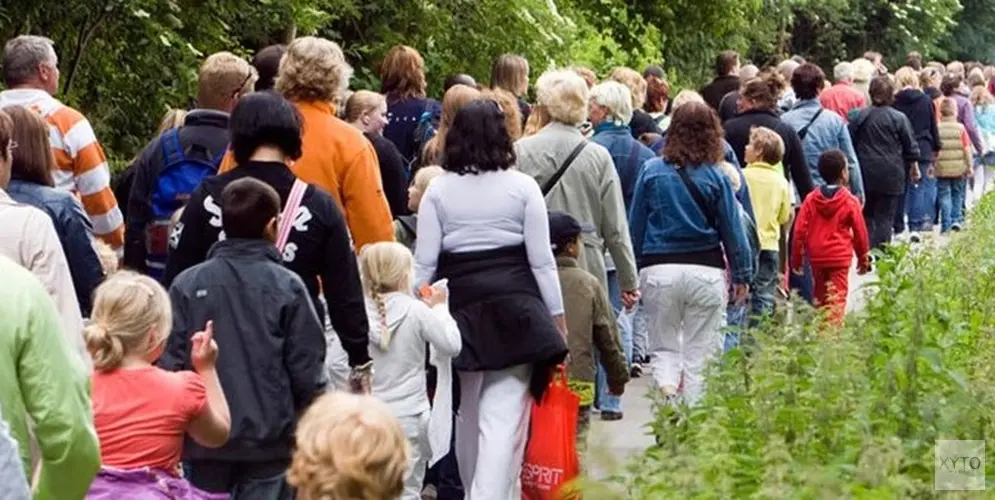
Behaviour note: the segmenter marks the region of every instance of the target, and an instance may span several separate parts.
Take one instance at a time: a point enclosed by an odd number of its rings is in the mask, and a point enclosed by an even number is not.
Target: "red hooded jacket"
[[[803,255],[807,256],[813,267],[832,268],[850,267],[855,251],[858,258],[859,265],[866,266],[868,262],[869,246],[868,234],[859,200],[847,189],[824,186],[811,192],[804,201],[795,223],[791,259],[791,263],[800,263]]]

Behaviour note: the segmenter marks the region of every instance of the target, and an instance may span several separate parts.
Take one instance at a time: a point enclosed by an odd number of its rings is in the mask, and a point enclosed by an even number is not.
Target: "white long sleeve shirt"
[[[552,315],[562,314],[564,310],[556,263],[550,243],[547,208],[539,186],[533,178],[515,170],[462,175],[449,172],[435,179],[426,192],[419,207],[416,250],[415,284],[420,285],[431,281],[435,274],[440,253],[447,252],[458,253],[491,250],[507,246],[525,245],[530,265],[544,302]]]

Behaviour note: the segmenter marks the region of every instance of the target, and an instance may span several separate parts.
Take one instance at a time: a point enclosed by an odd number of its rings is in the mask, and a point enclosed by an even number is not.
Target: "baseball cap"
[[[562,246],[572,242],[579,235],[583,233],[594,233],[594,226],[585,222],[581,222],[569,214],[561,211],[550,211],[548,215],[549,219],[550,237],[551,244],[553,249],[557,250]]]

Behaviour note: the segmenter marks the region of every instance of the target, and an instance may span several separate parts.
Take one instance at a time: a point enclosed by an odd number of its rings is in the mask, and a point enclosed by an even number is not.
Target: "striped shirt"
[[[58,170],[52,173],[56,188],[71,192],[81,200],[84,209],[91,221],[95,235],[103,240],[120,253],[124,243],[124,220],[110,185],[110,173],[106,157],[89,122],[80,112],[62,103],[43,90],[33,89],[14,89],[0,92],[0,108],[11,106],[23,106],[38,112],[49,125],[51,145],[55,156]]]

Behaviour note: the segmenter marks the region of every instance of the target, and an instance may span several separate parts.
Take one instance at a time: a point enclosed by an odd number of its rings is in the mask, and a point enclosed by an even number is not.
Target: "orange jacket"
[[[301,180],[319,187],[331,194],[344,214],[353,239],[353,245],[357,251],[367,244],[382,241],[394,241],[392,216],[383,191],[377,156],[372,145],[360,131],[336,117],[332,105],[322,102],[295,102],[303,121],[303,155],[291,168]],[[221,167],[222,173],[235,167],[229,152]]]

